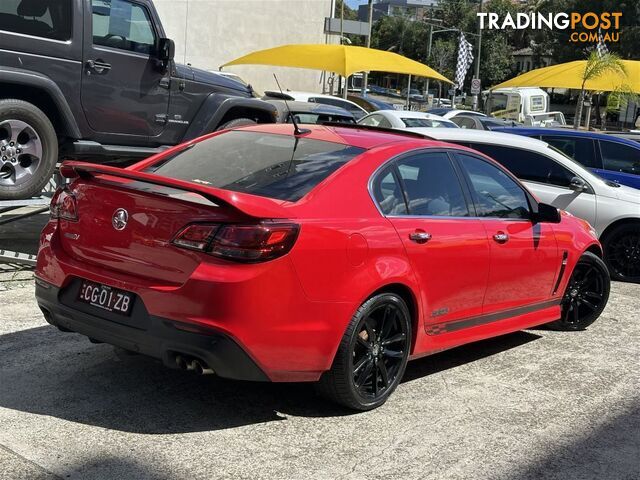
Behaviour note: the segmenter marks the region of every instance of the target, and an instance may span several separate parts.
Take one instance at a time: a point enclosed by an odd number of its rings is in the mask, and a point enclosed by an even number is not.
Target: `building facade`
[[[337,42],[337,37],[324,35],[324,19],[331,16],[332,0],[280,0],[276,1],[252,0],[154,0],[167,34],[176,43],[176,61],[207,70],[218,70],[219,66],[231,60],[257,50],[295,43],[314,43]],[[264,66],[231,66],[225,70],[239,75],[259,92],[276,89],[273,73],[277,75],[282,88],[310,91],[322,91],[321,71]]]

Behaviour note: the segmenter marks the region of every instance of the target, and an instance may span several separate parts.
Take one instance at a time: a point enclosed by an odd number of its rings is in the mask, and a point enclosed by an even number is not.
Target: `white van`
[[[549,95],[542,89],[535,87],[516,87],[512,88],[500,88],[484,92],[485,96],[485,112],[493,116],[507,120],[513,120],[529,126],[543,127],[550,126],[566,125],[566,119],[561,111],[549,112]]]

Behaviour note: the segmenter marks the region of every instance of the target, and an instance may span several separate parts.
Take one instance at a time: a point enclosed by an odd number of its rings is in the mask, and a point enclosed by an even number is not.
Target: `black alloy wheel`
[[[411,317],[405,302],[399,296],[389,293],[383,293],[368,300],[360,307],[352,319],[343,337],[331,370],[325,373],[319,383],[319,389],[321,393],[336,402],[357,410],[370,410],[383,404],[400,382],[407,364],[411,343]]]
[[[617,227],[609,233],[603,241],[603,245],[605,253],[605,260],[609,268],[611,275],[614,280],[633,282],[640,283],[640,225],[634,224],[625,224]]]
[[[562,300],[562,315],[559,320],[549,325],[554,328],[560,330],[572,331],[583,330],[597,319],[604,309],[608,300],[610,289],[610,280],[608,271],[603,261],[593,253],[586,252],[578,261],[573,271]]]

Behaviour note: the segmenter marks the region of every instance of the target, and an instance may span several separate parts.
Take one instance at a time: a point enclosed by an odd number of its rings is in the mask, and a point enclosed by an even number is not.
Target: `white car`
[[[505,133],[463,129],[409,129],[435,139],[459,144],[470,147],[487,155],[502,164],[524,183],[531,192],[540,200],[588,221],[597,233],[603,246],[604,259],[613,278],[617,280],[640,282],[640,190],[620,185],[601,178],[545,142],[536,139]]]
[[[424,112],[419,112],[399,110],[381,110],[369,114],[358,120],[358,124],[369,126],[400,129],[415,128],[448,128],[457,129],[458,127],[455,123],[442,117]]]
[[[357,119],[361,118],[367,114],[367,111],[352,101],[330,95],[307,92],[293,91],[287,90],[282,93],[278,91],[265,91],[265,97],[269,97],[275,99],[295,100],[295,101],[315,103],[329,105],[342,108],[348,111]]]
[[[487,115],[483,113],[471,110],[455,109],[448,107],[435,107],[428,110],[428,113],[434,114],[442,117],[448,119],[454,118],[459,115],[475,116],[482,117],[486,117]]]

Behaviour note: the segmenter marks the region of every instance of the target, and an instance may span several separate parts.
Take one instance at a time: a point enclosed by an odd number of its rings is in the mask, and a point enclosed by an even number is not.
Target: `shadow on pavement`
[[[151,358],[134,356],[120,360],[109,345],[91,345],[85,337],[75,334],[64,334],[49,326],[43,326],[0,336],[0,407],[55,417],[70,421],[122,431],[148,434],[179,433],[215,430],[286,419],[286,415],[317,417],[348,415],[354,413],[317,397],[311,384],[282,384],[239,382],[208,376],[197,376],[167,368]],[[411,381],[517,347],[541,337],[525,332],[517,332],[410,362],[403,382]]]
[[[568,444],[548,449],[548,455],[537,459],[527,466],[516,466],[511,474],[497,477],[496,480],[568,480],[577,479],[636,480],[640,478],[640,406],[636,405],[627,411],[619,414],[609,422],[594,428],[588,435],[578,437]]]

